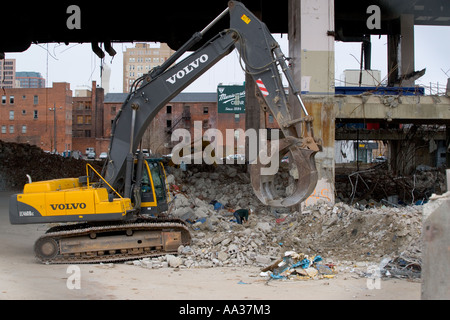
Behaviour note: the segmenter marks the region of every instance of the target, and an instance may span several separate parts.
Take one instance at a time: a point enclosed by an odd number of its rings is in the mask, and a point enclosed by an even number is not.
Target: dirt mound
[[[27,144],[13,143],[5,142],[0,140],[0,191],[21,191],[28,180],[26,175],[29,174],[33,181],[38,181],[56,179],[60,178],[75,177],[86,175],[86,161],[72,158],[65,158],[61,156],[47,153],[38,147]],[[91,163],[98,169],[99,169],[99,163]]]

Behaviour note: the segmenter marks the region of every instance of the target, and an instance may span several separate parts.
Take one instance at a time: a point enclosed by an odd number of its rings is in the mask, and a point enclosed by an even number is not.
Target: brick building
[[[164,106],[150,124],[142,140],[142,148],[151,150],[153,154],[161,155],[170,154],[176,143],[171,141],[172,133],[177,129],[184,129],[188,130],[192,138],[198,137],[202,137],[208,129],[217,129],[223,134],[223,144],[218,145],[224,147],[225,143],[233,143],[234,149],[234,153],[244,153],[244,145],[238,146],[237,140],[231,141],[226,141],[226,130],[230,129],[234,130],[239,129],[245,130],[245,107],[240,114],[231,112],[223,113],[218,108],[218,93],[213,92],[211,93],[181,93]],[[105,133],[109,136],[112,122],[125,101],[127,94],[121,93],[111,93],[106,95],[104,105],[104,123]],[[266,124],[268,128],[278,128],[272,116],[266,115]],[[194,129],[196,121],[198,127],[200,127],[202,132],[195,134]],[[235,138],[238,139],[238,134],[234,134]]]
[[[152,153],[162,155],[170,153],[174,145],[171,141],[171,135],[174,130],[181,128],[188,130],[193,138],[194,134],[194,121],[200,121],[203,132],[210,128],[217,128],[218,124],[217,107],[217,93],[181,93],[166,104],[160,111],[150,124],[142,139],[142,148],[151,150]],[[105,100],[105,125],[106,131],[110,134],[111,124],[126,98],[128,94],[120,93],[111,93],[106,95]]]
[[[2,90],[0,106],[0,139],[9,142],[27,143],[41,147],[45,151],[56,151],[59,153],[72,149],[72,92],[70,88],[70,83],[53,83],[53,87],[47,88],[26,88],[6,89]]]
[[[150,125],[149,132],[147,138],[153,152],[159,154],[170,154],[175,143],[171,141],[171,136],[175,129],[185,129],[189,131],[193,140],[194,138],[194,123],[198,122],[201,126],[203,132],[211,128],[217,128],[218,123],[217,110],[217,97],[216,93],[181,93],[171,100],[159,113]]]
[[[91,90],[83,90],[80,95],[79,91],[73,98],[73,123],[72,127],[73,135],[73,150],[81,151],[84,155],[86,148],[94,148],[97,156],[102,152],[107,151],[109,144],[109,134],[111,125],[104,121],[108,116],[104,109],[104,101],[105,97],[103,88],[97,87],[96,81],[93,80]]]

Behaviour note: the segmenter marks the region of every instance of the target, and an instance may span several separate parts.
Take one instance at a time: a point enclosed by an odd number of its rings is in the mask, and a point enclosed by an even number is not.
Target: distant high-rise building
[[[0,60],[0,88],[14,88],[16,87],[15,83],[16,77],[15,73],[16,67],[16,60],[14,59],[2,59],[4,60]]]
[[[123,55],[123,92],[129,92],[131,86],[135,80],[147,73],[153,68],[165,62],[174,52],[166,43],[160,43],[155,45],[147,43],[137,43],[134,48],[127,48]]]
[[[19,84],[20,88],[45,88],[45,80],[39,72],[16,72],[16,80]]]

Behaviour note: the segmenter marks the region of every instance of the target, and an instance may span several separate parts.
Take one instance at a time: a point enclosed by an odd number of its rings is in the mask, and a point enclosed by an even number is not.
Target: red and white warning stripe
[[[262,80],[260,79],[259,78],[256,82],[259,88],[264,96],[269,96],[269,93]]]

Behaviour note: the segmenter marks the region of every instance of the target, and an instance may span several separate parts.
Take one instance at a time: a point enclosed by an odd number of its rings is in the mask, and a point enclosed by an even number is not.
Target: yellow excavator
[[[261,174],[264,166],[261,161],[251,164],[251,181],[255,194],[264,204],[275,207],[289,207],[304,201],[313,191],[317,182],[317,173],[314,156],[322,148],[313,136],[312,121],[293,82],[290,70],[278,44],[265,25],[240,2],[230,1],[227,8],[202,31],[198,32],[164,63],[135,81],[126,100],[113,123],[108,156],[101,174],[88,164],[85,177],[33,182],[26,184],[22,193],[11,196],[9,211],[11,224],[59,224],[50,229],[36,241],[34,248],[37,259],[44,263],[81,263],[121,261],[177,252],[179,245],[189,245],[191,239],[188,227],[182,220],[171,218],[165,213],[168,208],[169,192],[163,164],[158,160],[144,158],[143,152],[136,152],[146,129],[158,112],[173,98],[221,59],[236,49],[245,65],[245,71],[252,76],[260,89],[259,100],[262,107],[270,112],[278,122],[282,134],[276,159],[281,159],[280,155],[289,154],[299,173],[294,193],[285,198],[280,198],[275,191],[275,173]],[[182,61],[176,62],[180,57],[202,39],[204,34],[218,21],[228,15],[230,19],[230,28],[221,32]],[[292,92],[297,98],[294,105],[290,105],[282,82],[282,72],[287,78]],[[301,108],[305,117],[293,118],[293,108]],[[302,133],[300,137],[294,126],[302,122]]]

